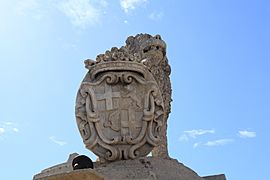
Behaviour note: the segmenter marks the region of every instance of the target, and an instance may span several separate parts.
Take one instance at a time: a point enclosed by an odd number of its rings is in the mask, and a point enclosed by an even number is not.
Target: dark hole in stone
[[[122,160],[124,160],[125,159],[124,154],[124,150],[121,151],[122,156]]]
[[[161,40],[161,36],[160,35],[156,35],[155,38]]]
[[[92,160],[88,157],[84,155],[80,155],[76,157],[75,157],[72,162],[73,171],[74,170],[82,169],[86,169],[90,168],[93,169],[93,164]]]

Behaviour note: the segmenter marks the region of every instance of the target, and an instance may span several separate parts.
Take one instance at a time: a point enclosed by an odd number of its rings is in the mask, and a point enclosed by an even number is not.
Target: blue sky
[[[0,0],[0,113],[0,179],[27,180],[45,168],[66,161],[70,153],[75,152],[96,158],[91,152],[85,149],[76,126],[74,115],[75,97],[81,81],[87,71],[84,67],[83,61],[88,58],[93,58],[114,46],[121,47],[128,36],[140,33],[160,34],[167,44],[168,57],[172,68],[173,101],[168,130],[169,146],[170,155],[194,170],[201,176],[221,173],[225,173],[229,180],[243,180],[268,179],[269,170],[270,152],[269,130],[270,122],[270,2],[266,0],[171,0],[165,1],[143,0],[46,0]]]

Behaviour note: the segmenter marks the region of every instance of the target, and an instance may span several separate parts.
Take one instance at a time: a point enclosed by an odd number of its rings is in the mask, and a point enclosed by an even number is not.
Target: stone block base
[[[104,180],[104,178],[103,176],[99,174],[95,171],[91,169],[85,169],[83,170],[77,170],[65,173],[58,174],[54,175],[52,175],[45,177],[39,178],[36,180]]]
[[[94,169],[72,170],[71,163],[72,157],[70,157],[68,161],[65,163],[48,168],[44,170],[40,173],[34,176],[34,180],[104,180],[168,180],[226,180],[225,175],[217,175],[211,176],[201,177],[195,172],[181,163],[174,159],[168,158],[160,158],[148,157],[140,158],[133,160],[124,160],[107,163],[102,163],[96,162],[94,165]]]
[[[219,175],[208,176],[202,177],[206,180],[226,180],[226,178],[224,174],[221,174]]]

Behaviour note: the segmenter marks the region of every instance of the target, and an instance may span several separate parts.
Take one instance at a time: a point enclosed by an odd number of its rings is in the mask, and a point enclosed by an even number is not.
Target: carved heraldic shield
[[[133,159],[139,157],[145,156],[150,153],[153,148],[160,142],[160,130],[163,123],[163,100],[157,84],[152,75],[142,63],[126,61],[112,61],[110,62],[103,62],[94,64],[89,68],[89,72],[86,76],[82,83],[77,96],[76,111],[77,124],[86,147],[95,153],[99,158],[109,161],[113,161],[123,159]]]
[[[164,157],[168,156],[166,132],[168,115],[170,111],[171,93],[170,82],[169,78],[170,70],[166,56],[166,45],[159,35],[153,36],[146,34],[139,34],[134,37],[130,36],[125,43],[127,44],[119,49],[114,47],[102,54],[98,55],[95,61],[89,59],[85,61],[86,68],[89,70],[84,79],[77,94],[76,105],[76,118],[78,127],[84,143],[88,149],[95,153],[102,162],[126,159],[133,159],[146,156],[152,151],[154,156]]]

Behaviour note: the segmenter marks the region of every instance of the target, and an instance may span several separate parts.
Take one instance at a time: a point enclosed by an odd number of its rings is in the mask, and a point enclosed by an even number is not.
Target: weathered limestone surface
[[[181,163],[174,159],[169,158],[147,157],[144,157],[133,160],[126,160],[118,161],[107,163],[102,163],[98,162],[93,165],[95,166],[94,170],[90,169],[78,170],[73,171],[72,169],[68,171],[64,171],[58,168],[57,171],[55,167],[59,167],[65,165],[65,167],[71,167],[71,161],[46,169],[39,174],[34,177],[34,180],[84,180],[97,180],[101,179],[108,180],[173,180],[222,180],[226,180],[225,175],[217,175],[213,176],[201,177],[195,172]]]
[[[110,180],[149,180],[205,180],[199,176],[193,171],[176,160],[167,158],[147,157],[143,157],[145,158],[141,158],[133,160],[128,160],[112,162],[111,163],[99,166],[97,164],[96,171],[98,172],[106,177],[110,177]]]
[[[67,162],[56,165],[46,169],[42,170],[41,173],[36,174],[33,179],[36,180],[41,179],[45,177],[61,173],[65,173],[69,172],[73,170],[72,166],[72,162],[74,158],[78,155],[77,153],[74,153],[70,154],[68,159]]]
[[[166,45],[159,35],[153,36],[146,34],[137,34],[139,35],[127,37],[126,45],[119,48],[114,47],[104,53],[97,56],[95,61],[89,59],[85,61],[85,67],[89,70],[82,82],[77,95],[75,111],[77,124],[85,146],[99,157],[94,164],[94,170],[90,169],[84,170],[73,170],[72,165],[72,161],[77,154],[72,154],[67,162],[46,169],[34,176],[34,180],[61,180],[78,179],[133,180],[170,180],[174,179],[179,180],[226,180],[225,175],[221,175],[201,177],[193,171],[176,160],[170,158],[168,153],[167,144],[167,121],[171,107],[171,85],[169,76],[171,71],[166,54]],[[153,157],[146,157],[152,151]]]
[[[39,180],[104,180],[104,177],[102,175],[91,169],[86,169],[82,170],[79,170],[73,171],[66,173],[61,173],[54,175],[46,176],[42,178],[38,179]]]
[[[145,66],[147,66],[150,71],[153,75],[157,83],[162,94],[164,105],[164,123],[161,129],[161,142],[156,146],[152,152],[153,157],[168,157],[169,155],[168,151],[167,138],[167,122],[171,108],[171,100],[172,102],[171,96],[172,92],[170,78],[171,69],[166,55],[166,43],[162,39],[160,35],[152,36],[148,34],[139,34],[135,36],[130,36],[126,41],[126,46],[125,46],[130,54],[134,54],[138,55]]]
[[[203,177],[203,179],[208,180],[226,180],[226,178],[224,174],[222,174],[218,175],[208,176]]]
[[[169,77],[170,71],[166,56],[166,45],[159,35],[153,36],[146,34],[140,34],[134,37],[132,36],[127,39],[126,45],[119,49],[115,47],[105,53],[97,56],[96,61],[90,60],[85,61],[86,68],[90,70],[86,75],[79,89],[76,102],[76,117],[79,130],[85,144],[88,149],[92,151],[99,157],[101,161],[113,161],[127,159],[133,159],[146,156],[156,147],[157,149],[153,151],[153,156],[164,157],[168,157],[166,134],[166,123],[170,109],[171,95],[171,89]]]

